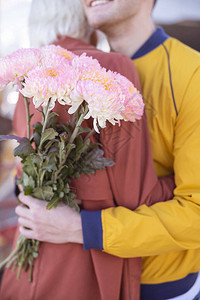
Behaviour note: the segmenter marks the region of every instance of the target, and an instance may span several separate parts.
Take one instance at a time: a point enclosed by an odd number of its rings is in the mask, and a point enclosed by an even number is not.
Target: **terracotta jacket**
[[[39,255],[35,262],[33,283],[28,283],[28,273],[22,272],[20,280],[16,280],[16,272],[6,269],[2,284],[0,296],[0,300],[47,300],[51,299],[62,300],[139,300],[141,269],[141,258],[135,258],[122,259],[97,250],[84,250],[81,244],[52,244],[43,242],[40,246]],[[158,180],[154,170],[148,128],[145,114],[142,119],[134,123],[126,122],[121,122],[121,126],[108,124],[106,128],[100,132],[100,140],[103,145],[105,156],[115,161],[115,166],[106,170],[97,172],[91,176],[82,176],[73,182],[78,198],[83,200],[83,207],[87,210],[97,210],[111,207],[116,205],[134,209],[144,203],[150,205],[158,201],[163,201],[171,198],[174,185],[172,177]],[[85,52],[90,56],[99,60],[100,64],[106,68],[120,73],[132,81],[140,91],[140,85],[136,70],[131,60],[126,56],[115,53],[104,53],[89,45],[71,38],[66,38],[59,41],[59,45],[78,54]],[[24,101],[20,98],[17,104],[14,119],[14,129],[19,136],[26,136]],[[61,105],[56,105],[54,110],[59,114],[60,122],[67,122],[68,115]],[[35,113],[31,123],[38,121],[39,116],[31,103],[31,111]],[[91,120],[85,121],[91,127]]]

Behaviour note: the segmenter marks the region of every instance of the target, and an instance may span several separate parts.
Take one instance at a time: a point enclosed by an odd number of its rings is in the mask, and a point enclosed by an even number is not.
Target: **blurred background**
[[[162,25],[168,34],[179,39],[193,48],[200,51],[200,0],[158,0],[153,13],[154,20],[158,25]],[[12,153],[14,145],[10,142],[1,142],[0,145],[0,261],[5,258],[10,250],[14,232],[16,227],[17,221],[14,211],[17,201],[14,195],[13,172],[16,165],[16,160],[14,160]],[[31,0],[0,0],[0,57],[4,56],[22,47],[29,47],[28,28],[28,17],[30,8]],[[12,132],[12,120],[15,107],[18,98],[18,94],[12,87],[8,87],[4,92],[0,92],[0,134],[7,134]]]

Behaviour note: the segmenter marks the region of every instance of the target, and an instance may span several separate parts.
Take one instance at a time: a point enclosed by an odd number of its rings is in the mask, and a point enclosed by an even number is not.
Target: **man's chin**
[[[92,21],[88,21],[89,25],[94,29],[103,31],[101,30],[103,29],[101,29],[103,25],[102,22],[93,21],[92,23]]]
[[[93,19],[88,19],[88,22],[91,27],[97,30],[99,30],[103,32],[106,32],[108,29],[110,25],[108,20],[108,23],[105,19],[104,21],[101,19],[95,18]]]

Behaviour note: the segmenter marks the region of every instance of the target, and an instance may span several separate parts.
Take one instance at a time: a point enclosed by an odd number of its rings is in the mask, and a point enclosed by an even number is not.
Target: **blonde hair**
[[[32,0],[32,2],[29,17],[29,31],[30,43],[31,47],[36,47],[36,48],[53,43],[57,40],[59,36],[68,36],[82,40],[87,41],[88,38],[91,32],[91,30],[86,20],[82,6],[81,0]]]

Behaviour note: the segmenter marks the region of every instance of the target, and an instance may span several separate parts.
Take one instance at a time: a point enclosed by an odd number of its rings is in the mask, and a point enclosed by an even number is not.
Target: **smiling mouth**
[[[95,7],[96,6],[103,5],[113,0],[95,0],[90,2],[90,7]]]

